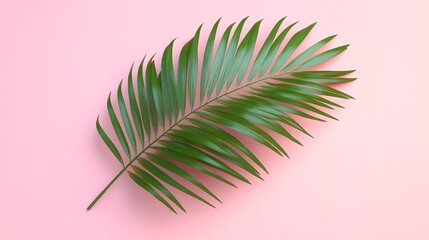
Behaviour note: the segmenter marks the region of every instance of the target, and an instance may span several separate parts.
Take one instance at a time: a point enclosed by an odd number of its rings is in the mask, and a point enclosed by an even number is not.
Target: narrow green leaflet
[[[165,108],[165,111],[170,124],[173,117],[176,121],[178,116],[179,110],[177,92],[177,86],[176,81],[173,64],[172,54],[174,41],[172,41],[166,48],[164,51],[161,64],[161,76],[160,80],[162,85],[162,96]]]
[[[308,71],[294,72],[290,75],[297,77],[304,78],[327,78],[338,77],[352,73],[355,70],[349,70],[345,71]]]
[[[150,115],[154,132],[156,133],[158,128],[158,120],[160,123],[163,129],[165,125],[164,105],[162,99],[162,93],[161,84],[157,75],[154,61],[151,59],[147,65],[146,72],[146,83],[147,97],[148,105],[151,106],[151,113]]]
[[[177,82],[178,102],[179,106],[182,116],[185,115],[185,112],[187,100],[186,94],[187,90],[188,64],[188,61],[189,57],[190,47],[192,43],[192,39],[185,44],[180,53],[178,62],[177,73]]]
[[[129,159],[131,159],[131,155],[130,151],[129,146],[126,139],[121,126],[120,125],[117,117],[113,108],[113,106],[111,102],[111,95],[110,93],[108,99],[107,103],[107,107],[110,119],[115,132],[118,139],[126,155]]]
[[[200,104],[202,104],[206,94],[208,82],[210,78],[210,71],[212,58],[214,42],[217,30],[220,20],[220,18],[214,25],[209,35],[205,49],[202,65],[200,84]]]
[[[283,71],[287,71],[292,69],[297,65],[310,56],[329,42],[334,38],[336,37],[336,35],[332,35],[316,43],[307,49],[305,50],[292,60],[283,68]]]
[[[197,82],[198,68],[198,45],[200,33],[202,26],[200,26],[195,34],[195,35],[192,41],[189,52],[188,69],[188,88],[189,100],[191,109],[195,108],[194,107],[194,103],[195,99]]]
[[[122,80],[118,88],[117,95],[118,99],[118,103],[121,115],[123,122],[129,141],[130,142],[133,149],[134,155],[136,152],[136,142],[135,137],[131,123],[130,119],[128,115],[128,111],[125,105],[125,103],[122,92]]]
[[[234,25],[235,24],[230,24],[227,28],[222,36],[222,37],[219,43],[215,57],[213,62],[212,71],[210,78],[210,81],[209,81],[207,94],[208,98],[212,95],[214,88],[220,77],[220,73],[222,68],[224,65],[225,53],[227,45],[227,42],[229,38],[231,30]]]
[[[121,164],[123,167],[124,165],[124,163],[122,158],[118,150],[114,144],[102,128],[99,122],[99,117],[97,117],[96,126],[98,132],[100,136],[118,160]]]
[[[144,136],[143,125],[139,108],[135,94],[135,93],[132,74],[133,72],[133,65],[130,70],[129,72],[128,79],[128,95],[130,107],[130,109],[138,137],[140,141],[141,145],[144,145]],[[132,127],[131,126],[131,131],[133,131]]]
[[[137,76],[137,84],[139,103],[141,111],[140,111],[143,124],[144,132],[148,141],[150,140],[151,130],[150,116],[152,116],[153,123],[154,122],[156,122],[156,118],[155,111],[151,106],[147,104],[147,97],[146,88],[144,83],[143,70],[143,64],[145,59],[144,57],[139,66]],[[144,145],[143,142],[142,145]]]
[[[321,53],[309,59],[299,66],[297,69],[302,69],[314,66],[321,63],[325,62],[331,59],[341,53],[348,48],[349,45],[343,45],[345,46],[338,47]]]

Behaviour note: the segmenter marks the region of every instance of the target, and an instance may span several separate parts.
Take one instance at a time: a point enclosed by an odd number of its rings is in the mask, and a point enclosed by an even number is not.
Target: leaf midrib
[[[101,192],[97,196],[86,209],[90,210],[94,205],[101,197],[111,186],[137,159],[150,148],[169,132],[172,129],[180,123],[191,115],[200,110],[211,103],[219,99],[237,91],[250,86],[254,84],[258,83],[264,80],[271,79],[282,75],[287,74],[292,71],[289,71],[265,77],[248,83],[242,86],[230,91],[228,91],[212,99],[192,110],[187,114],[177,121],[151,142],[144,148],[132,159],[125,165]]]

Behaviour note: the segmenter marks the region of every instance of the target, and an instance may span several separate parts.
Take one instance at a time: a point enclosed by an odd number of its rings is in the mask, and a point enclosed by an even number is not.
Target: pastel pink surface
[[[16,1],[0,0],[0,239],[331,239],[391,239],[429,240],[429,168],[427,111],[429,82],[427,76],[429,4],[428,0],[392,1],[352,1],[336,0],[316,1],[230,0],[208,1]],[[270,170],[264,182],[253,179],[253,185],[238,184],[239,188],[234,189],[215,182],[209,184],[224,202],[213,209],[183,197],[188,214],[174,215],[125,176],[120,178],[89,213],[84,209],[120,168],[96,133],[95,120],[98,114],[105,120],[106,115],[105,104],[108,93],[116,88],[120,79],[125,78],[132,62],[139,61],[146,54],[160,53],[175,36],[179,45],[191,37],[199,24],[205,23],[206,29],[222,16],[224,25],[249,15],[252,22],[264,17],[264,32],[281,17],[287,15],[289,23],[300,20],[299,27],[318,22],[307,42],[313,42],[331,34],[340,34],[330,46],[352,43],[345,54],[326,65],[331,69],[357,68],[358,81],[340,87],[358,100],[341,102],[347,108],[334,111],[340,121],[307,124],[315,139],[300,136],[305,148],[286,143],[292,159],[282,159],[267,151],[257,150]]]

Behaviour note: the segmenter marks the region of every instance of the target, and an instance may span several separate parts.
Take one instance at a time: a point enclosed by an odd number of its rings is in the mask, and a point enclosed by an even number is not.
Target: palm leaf
[[[114,134],[110,138],[97,119],[96,127],[101,137],[122,166],[121,170],[88,207],[88,211],[107,190],[124,172],[128,172],[130,178],[176,214],[175,206],[184,211],[185,209],[171,190],[180,191],[214,208],[209,198],[221,201],[212,191],[188,171],[189,167],[234,187],[234,181],[251,182],[243,173],[262,179],[261,171],[267,172],[266,168],[250,149],[233,135],[237,134],[249,137],[282,156],[289,156],[284,148],[271,133],[275,132],[297,144],[301,144],[292,128],[311,136],[298,122],[299,117],[323,122],[325,118],[337,119],[326,111],[342,106],[334,102],[334,98],[348,99],[353,97],[334,88],[330,83],[342,83],[357,79],[344,76],[354,71],[309,70],[308,68],[326,62],[347,49],[348,45],[320,51],[335,35],[329,36],[301,51],[297,52],[316,24],[310,25],[297,31],[285,42],[286,37],[296,23],[282,27],[285,18],[280,19],[272,28],[261,47],[256,46],[261,21],[257,22],[244,32],[246,17],[236,25],[232,24],[219,34],[220,19],[214,24],[205,43],[200,42],[201,25],[193,37],[182,47],[176,65],[173,59],[174,40],[165,48],[160,61],[160,72],[156,70],[154,57],[140,63],[135,78],[132,66],[129,72],[126,89],[120,83],[116,95],[119,113],[115,111],[110,94],[107,103],[108,114]],[[215,39],[219,35],[220,39],[217,45]],[[128,91],[124,98],[123,89]],[[199,52],[199,44],[204,48]],[[129,103],[127,107],[126,96]]]

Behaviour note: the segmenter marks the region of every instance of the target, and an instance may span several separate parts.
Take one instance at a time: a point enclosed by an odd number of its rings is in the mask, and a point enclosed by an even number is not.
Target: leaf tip
[[[314,139],[314,136],[307,132],[307,131],[303,132],[308,136]]]
[[[153,62],[153,60],[155,56],[157,53],[155,52],[152,56],[149,61],[149,63]]]
[[[99,131],[99,130],[101,127],[99,120],[99,116],[101,115],[98,115],[96,121],[96,127],[98,131]]]
[[[169,45],[174,45],[174,43],[177,39],[177,37],[176,37],[171,41],[170,41]]]
[[[139,65],[139,73],[142,68],[146,57],[146,56],[145,54],[141,61]]]
[[[199,36],[201,30],[204,24],[200,24],[196,32],[194,37],[195,39],[195,36]]]
[[[109,92],[108,99],[108,104],[111,104],[111,96],[112,92]]]

